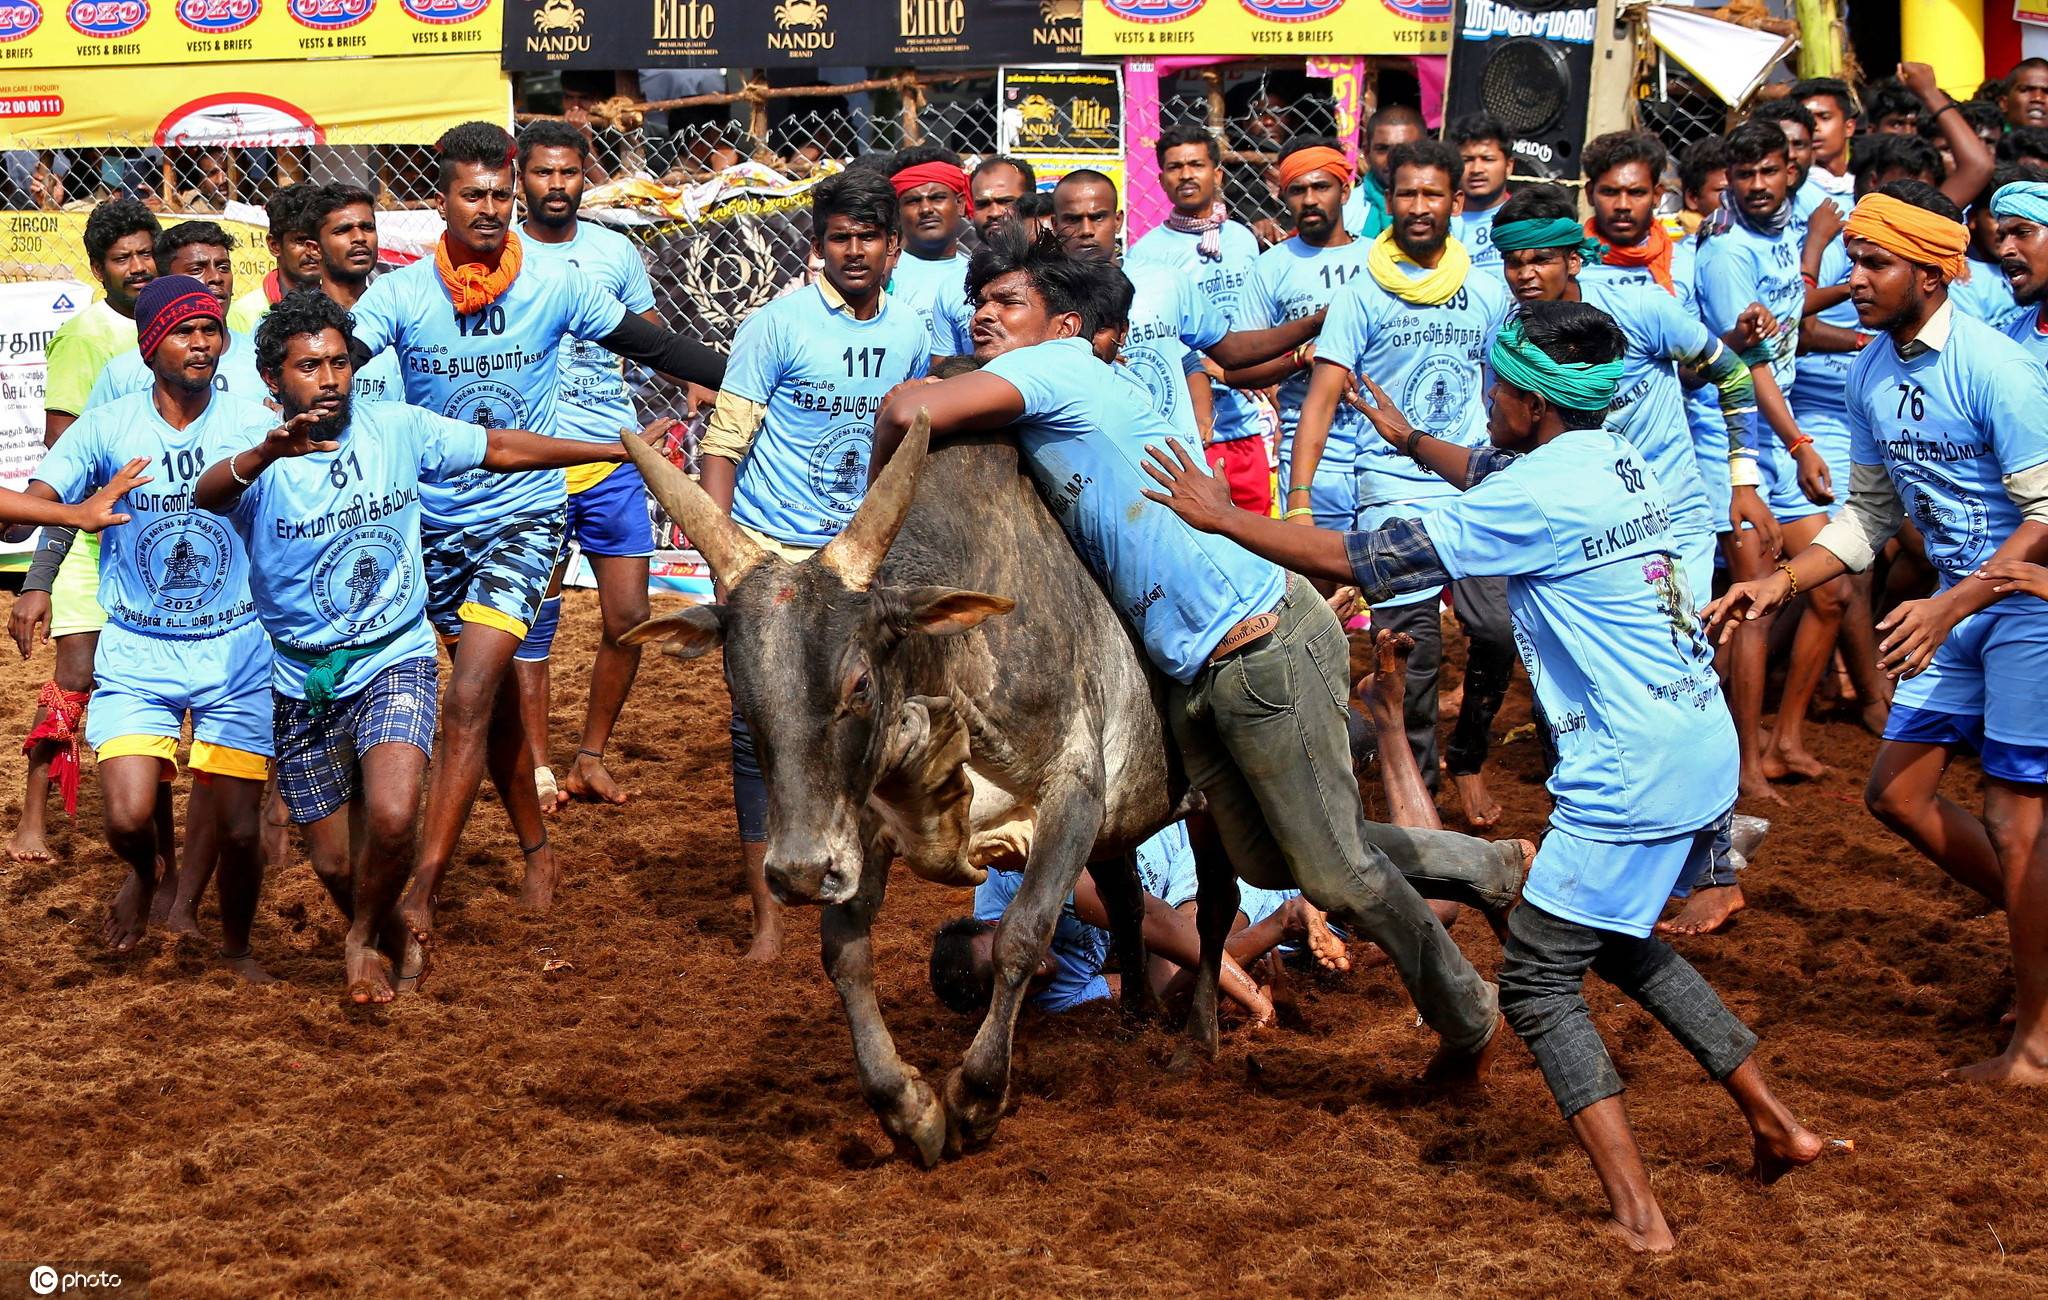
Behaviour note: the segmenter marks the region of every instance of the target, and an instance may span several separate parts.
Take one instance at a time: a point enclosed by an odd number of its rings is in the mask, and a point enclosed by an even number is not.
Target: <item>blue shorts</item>
[[[1801,432],[1812,437],[1829,470],[1835,501],[1821,508],[1832,519],[1846,506],[1852,475],[1851,443],[1852,435],[1842,410],[1809,410],[1794,410]]]
[[[1784,523],[1825,513],[1828,508],[1810,500],[1799,486],[1796,466],[1791,455],[1771,432],[1760,430],[1760,436],[1767,441],[1757,459],[1762,481],[1759,490],[1774,518]]]
[[[332,815],[361,792],[360,757],[377,744],[404,742],[431,756],[437,715],[437,664],[433,658],[402,659],[374,675],[357,694],[333,701],[316,717],[307,702],[278,693],[272,697],[279,791],[293,823],[310,824]]]
[[[1307,502],[1314,513],[1314,522],[1317,527],[1341,531],[1351,531],[1357,512],[1353,471],[1348,465],[1337,469],[1328,469],[1326,461],[1318,466]],[[1278,480],[1283,498],[1288,497],[1287,488],[1291,481],[1290,462],[1283,460],[1279,464]],[[1290,500],[1283,500],[1281,506],[1283,512],[1295,504],[1302,504],[1296,495]]]
[[[1197,896],[1197,875],[1186,824],[1177,821],[1140,845],[1136,851],[1139,878],[1146,892],[1175,908]]]
[[[1539,849],[1524,888],[1524,899],[1548,913],[1595,929],[1648,938],[1676,884],[1706,870],[1727,817],[1725,813],[1709,827],[1656,839],[1616,842],[1587,839],[1552,824]]]
[[[654,551],[654,535],[644,480],[637,467],[629,463],[616,466],[609,474],[582,491],[570,494],[567,501],[567,536],[585,555],[604,557],[649,557]]]
[[[267,634],[254,618],[239,627],[211,637],[176,639],[146,635],[109,620],[101,633],[95,657],[95,685],[86,717],[86,741],[105,759],[143,752],[169,760],[190,713],[194,743],[191,767],[223,775],[260,780],[273,749],[269,712],[272,651]]]
[[[1897,685],[1884,740],[1939,745],[1975,751],[1987,776],[2025,784],[2048,783],[2048,605],[2018,594],[2005,599],[2035,605],[2039,611],[1979,612],[1964,619],[1939,647],[1928,670]],[[1994,713],[1986,708],[1993,700],[1999,706]]]
[[[485,524],[447,530],[422,526],[423,559],[428,592],[425,612],[431,624],[445,639],[459,636],[466,622],[501,629],[516,638],[525,637],[547,592],[562,543],[566,517],[560,509],[545,512],[515,515]]]

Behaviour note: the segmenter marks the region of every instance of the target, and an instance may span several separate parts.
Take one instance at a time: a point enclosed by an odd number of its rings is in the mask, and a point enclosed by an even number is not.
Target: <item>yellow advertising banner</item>
[[[0,0],[0,69],[181,64],[466,52],[495,55],[501,47],[501,19],[489,0]]]
[[[240,146],[432,144],[447,128],[467,120],[510,121],[510,88],[495,54],[248,64],[211,67],[202,80],[185,67],[118,67],[0,72],[0,149],[25,149],[104,146]]]
[[[2016,21],[2038,25],[2048,25],[2048,0],[2014,0],[2014,17]]]
[[[89,211],[48,212],[9,210],[0,212],[0,283],[84,276],[87,270],[82,235]],[[275,264],[266,246],[267,228],[210,215],[194,218],[217,223],[238,242],[231,255],[237,294],[257,285]],[[166,228],[183,218],[169,210],[159,215]],[[6,479],[5,463],[0,461],[0,483]]]
[[[1156,57],[1178,55],[1424,55],[1448,53],[1451,33],[1451,0],[1084,0],[1082,46],[1083,54]]]

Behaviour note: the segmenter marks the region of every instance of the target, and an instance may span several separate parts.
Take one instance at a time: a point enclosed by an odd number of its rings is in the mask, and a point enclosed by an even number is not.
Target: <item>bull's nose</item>
[[[771,853],[763,864],[767,884],[779,900],[786,903],[809,903],[842,901],[834,897],[833,863],[830,855],[825,853],[779,856]]]

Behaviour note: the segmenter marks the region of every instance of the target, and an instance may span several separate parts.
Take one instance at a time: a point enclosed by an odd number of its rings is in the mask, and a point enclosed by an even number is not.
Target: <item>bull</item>
[[[1023,473],[1014,442],[1000,436],[951,440],[928,457],[929,421],[922,413],[845,530],[815,556],[793,564],[756,546],[689,477],[633,436],[625,439],[655,498],[691,539],[726,592],[725,600],[656,618],[627,633],[628,644],[664,641],[668,653],[688,659],[722,644],[735,706],[751,728],[769,793],[766,880],[783,902],[820,902],[823,963],[849,1020],[861,1089],[898,1148],[927,1166],[989,1140],[1005,1105],[1015,1021],[1030,978],[1082,868],[1094,864],[1126,972],[1144,970],[1136,923],[1142,899],[1130,851],[1188,810],[1188,788],[1163,714],[1164,683]],[[869,928],[882,904],[893,855],[922,877],[955,886],[979,884],[988,865],[1023,863],[1024,882],[995,936],[995,991],[979,1031],[938,1095],[897,1053],[875,996]],[[1211,844],[1197,850],[1202,958],[1187,1025],[1193,1046],[1214,1054],[1217,967],[1237,899],[1235,875]],[[1125,999],[1150,999],[1145,979],[1125,978]]]

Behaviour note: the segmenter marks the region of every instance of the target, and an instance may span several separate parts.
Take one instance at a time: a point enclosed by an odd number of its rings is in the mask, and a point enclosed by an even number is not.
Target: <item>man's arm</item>
[[[701,343],[685,338],[640,316],[626,313],[615,328],[596,341],[619,356],[644,364],[677,381],[715,389],[722,387],[726,361],[722,355]]]
[[[1327,442],[1328,435],[1339,405],[1344,399],[1349,371],[1348,366],[1319,357],[1313,364],[1294,439],[1288,482],[1284,487],[1289,509],[1294,497],[1306,494],[1295,489],[1310,489]]]
[[[1242,389],[1257,389],[1270,387],[1313,367],[1313,355],[1314,341],[1310,340],[1267,362],[1242,369],[1225,371],[1225,381],[1229,386]]]
[[[1194,463],[1178,443],[1171,443],[1168,450],[1148,446],[1151,461],[1144,468],[1162,490],[1145,490],[1146,497],[1169,508],[1194,529],[1223,536],[1259,556],[1306,577],[1344,583],[1353,582],[1345,534],[1315,527],[1295,525],[1235,507],[1225,482]]]
[[[1198,437],[1204,448],[1211,444],[1214,432],[1214,395],[1208,372],[1202,365],[1198,364],[1184,376],[1189,395]]]
[[[1920,100],[1926,111],[1926,120],[1935,124],[1948,146],[1955,163],[1953,170],[1938,188],[1959,205],[1967,207],[1975,201],[1992,176],[1995,166],[1994,157],[1954,101],[1937,86],[1935,72],[1929,64],[1903,61],[1898,65],[1897,76]]]
[[[948,434],[1003,429],[1026,414],[1023,394],[1006,380],[982,370],[935,382],[900,386],[885,402],[875,421],[868,479],[872,484],[904,439],[921,408],[929,412],[931,436],[935,439]]]
[[[550,437],[525,430],[511,429],[490,429],[486,436],[487,450],[480,467],[491,472],[506,473],[568,468],[576,465],[598,463],[625,463],[629,458],[622,442],[600,443]],[[651,442],[659,438],[673,421],[664,419],[653,422],[640,435]]]
[[[722,390],[715,401],[712,415],[699,446],[701,485],[726,513],[730,513],[736,485],[737,470],[765,421],[766,406]]]
[[[341,445],[337,441],[315,439],[310,432],[324,417],[322,412],[309,409],[268,432],[262,442],[238,452],[208,467],[194,486],[193,497],[194,505],[211,513],[226,515],[233,511],[246,491],[269,466],[282,458],[336,449]]]
[[[1854,353],[1860,351],[1868,336],[1857,330],[1831,324],[1814,316],[1807,316],[1800,325],[1799,353]]]
[[[1285,357],[1301,344],[1315,338],[1321,329],[1325,313],[1320,312],[1268,328],[1255,330],[1233,330],[1203,351],[1228,372],[1256,366]]]
[[[46,409],[45,422],[45,448],[55,445],[57,441],[77,419],[77,414]]]

